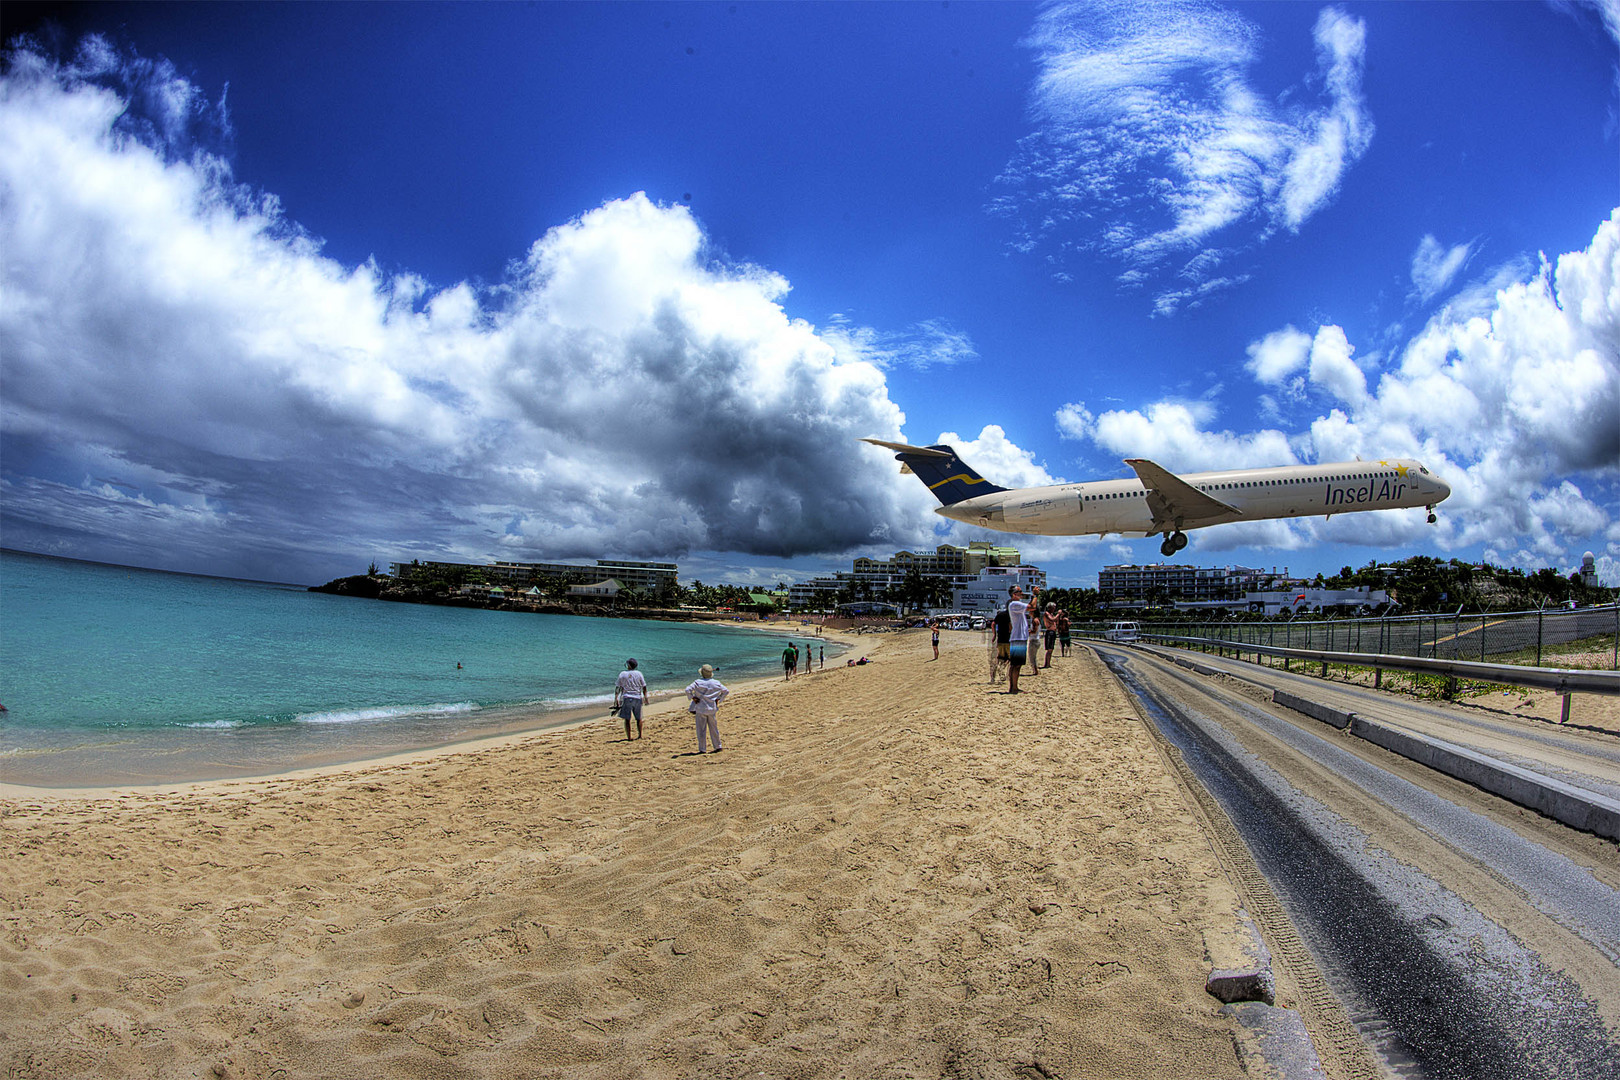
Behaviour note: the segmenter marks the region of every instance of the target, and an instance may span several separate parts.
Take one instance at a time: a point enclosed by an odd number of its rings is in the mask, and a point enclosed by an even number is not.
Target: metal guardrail
[[[1620,606],[1610,604],[1592,608],[1479,613],[1463,616],[1462,611],[1338,619],[1243,620],[1156,622],[1137,616],[1141,632],[1219,638],[1231,645],[1263,644],[1274,647],[1500,663],[1541,667],[1548,650],[1564,648],[1577,641],[1588,641],[1593,651],[1608,658],[1607,669],[1620,670]],[[1077,624],[1076,633],[1103,632],[1107,623]]]
[[[1214,646],[1221,650],[1379,669],[1414,671],[1502,684],[1551,689],[1561,694],[1582,693],[1620,695],[1620,672],[1522,666],[1450,659],[1437,659],[1396,655],[1286,648],[1240,641],[1162,634],[1139,634],[1139,640]]]

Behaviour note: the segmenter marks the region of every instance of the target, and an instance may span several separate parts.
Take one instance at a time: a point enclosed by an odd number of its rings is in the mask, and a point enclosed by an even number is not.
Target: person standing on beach
[[[712,740],[715,754],[722,749],[717,723],[717,712],[719,705],[729,694],[729,690],[713,677],[714,671],[712,665],[704,664],[700,669],[700,677],[686,687],[685,691],[691,702],[689,709],[695,717],[699,754],[705,753],[707,742]]]
[[[825,665],[825,647],[824,644],[819,647],[819,665],[818,670],[824,669]]]
[[[626,660],[626,670],[618,675],[615,692],[615,710],[624,722],[627,742],[631,740],[631,719],[635,721],[635,738],[642,738],[642,709],[647,689],[644,677],[637,669],[638,665],[634,657]]]
[[[1024,599],[1024,595],[1020,585],[1009,586],[1009,600],[1007,611],[1010,622],[1009,665],[1009,693],[1018,694],[1018,680],[1025,661],[1034,662],[1032,658],[1035,631],[1028,613],[1029,605]]]
[[[1049,669],[1053,651],[1057,643],[1058,629],[1058,617],[1056,604],[1050,602],[1046,605],[1042,618],[1043,641],[1045,654],[1043,666]]]
[[[1030,675],[1038,674],[1040,669],[1039,656],[1040,630],[1040,608],[1038,600],[1039,589],[1032,587],[1026,611],[1027,627],[1027,640],[1026,657],[1031,669]]]
[[[796,647],[790,640],[782,653],[782,663],[784,671],[784,681],[789,680],[796,671],[798,655]]]
[[[1009,660],[1009,652],[1011,637],[1011,622],[1009,613],[1005,610],[1000,610],[993,618],[990,639],[990,682],[992,686],[997,682],[1001,665]]]
[[[933,659],[937,661],[939,657],[940,630],[937,622],[931,624],[931,640],[933,651]]]
[[[1057,628],[1061,656],[1066,657],[1070,656],[1071,638],[1071,623],[1066,610],[1061,610],[1058,615]]]

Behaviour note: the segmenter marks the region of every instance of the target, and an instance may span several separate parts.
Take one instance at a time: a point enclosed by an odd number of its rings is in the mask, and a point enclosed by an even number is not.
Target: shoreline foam
[[[616,669],[603,675],[606,693],[527,705],[472,706],[468,703],[340,709],[297,716],[283,725],[255,725],[232,720],[126,730],[109,729],[90,742],[24,747],[0,753],[0,794],[191,788],[199,783],[261,779],[453,752],[488,740],[573,727],[605,714]],[[823,641],[843,650],[857,646],[857,636],[832,632],[815,639],[794,622],[778,621],[742,627],[762,633]],[[768,662],[760,661],[743,683],[770,682]],[[656,690],[648,708],[665,699],[681,699],[678,689]],[[209,733],[227,733],[230,744],[209,743]],[[463,723],[461,730],[437,730],[446,721]]]
[[[184,761],[185,750],[166,750],[154,743],[136,750],[180,772],[153,779],[131,779],[126,775],[81,771],[68,782],[57,784],[0,778],[0,798],[84,798],[109,793],[174,792],[206,789],[210,785],[324,775],[381,764],[401,764],[430,760],[448,754],[501,745],[526,736],[575,728],[603,717],[611,692],[590,703],[536,713],[532,707],[514,706],[487,709],[488,729],[374,752],[355,746],[322,752],[311,749],[290,760],[259,768],[251,764],[205,766],[200,760]],[[644,718],[684,709],[685,702],[679,690],[655,691],[644,709]],[[873,640],[834,632],[814,638],[851,651],[861,644],[871,645]],[[780,680],[761,673],[734,683],[738,691],[767,687]],[[753,629],[791,638],[794,627],[778,622],[759,624]],[[90,752],[103,755],[117,743],[102,743],[70,748],[56,753]],[[10,758],[6,772],[21,773],[16,763],[39,751],[24,751]],[[189,748],[193,759],[204,759],[211,748],[205,745]],[[159,729],[142,735],[172,735],[177,732]],[[268,737],[278,733],[273,729],[260,729]],[[123,758],[126,769],[132,764],[127,754]],[[796,636],[811,639],[800,631]]]

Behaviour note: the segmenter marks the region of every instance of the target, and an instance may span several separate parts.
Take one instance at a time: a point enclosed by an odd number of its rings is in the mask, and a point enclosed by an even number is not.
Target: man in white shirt
[[[624,720],[627,742],[631,740],[631,720],[634,719],[636,732],[635,738],[640,738],[642,733],[642,709],[647,687],[644,677],[637,669],[637,661],[632,657],[626,661],[626,670],[618,675],[615,692],[615,711]]]
[[[1028,615],[1029,605],[1024,599],[1021,587],[1015,584],[1009,587],[1010,600],[1007,609],[1011,623],[1009,650],[1009,693],[1018,693],[1018,678],[1029,651],[1030,623]]]

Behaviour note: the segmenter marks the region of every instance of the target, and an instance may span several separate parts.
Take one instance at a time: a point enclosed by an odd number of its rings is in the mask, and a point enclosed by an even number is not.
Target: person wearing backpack
[[[990,682],[993,686],[997,682],[1001,665],[1009,661],[1009,650],[1011,638],[1011,617],[1009,612],[1004,609],[997,612],[992,621],[992,639],[990,653],[990,667],[991,671]]]

